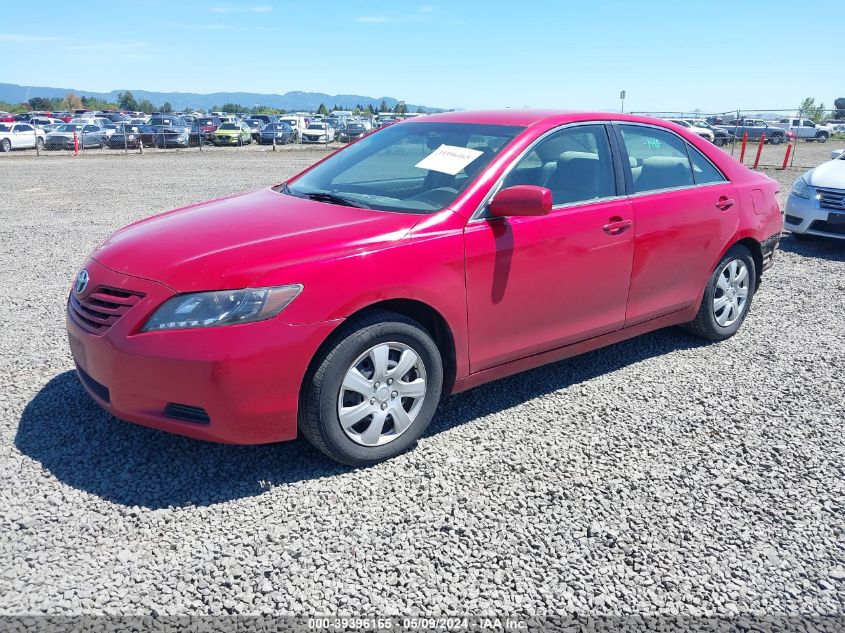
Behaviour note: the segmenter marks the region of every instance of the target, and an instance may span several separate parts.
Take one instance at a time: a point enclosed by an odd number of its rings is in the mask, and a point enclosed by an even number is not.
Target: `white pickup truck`
[[[769,125],[774,127],[778,127],[792,133],[799,139],[804,139],[809,141],[826,142],[830,136],[831,132],[826,126],[821,126],[806,118],[783,118]]]

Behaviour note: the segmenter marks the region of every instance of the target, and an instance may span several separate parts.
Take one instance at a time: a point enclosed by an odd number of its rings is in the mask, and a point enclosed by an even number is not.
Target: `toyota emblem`
[[[88,270],[84,270],[80,271],[76,279],[74,287],[76,294],[82,294],[88,286],[89,278]]]

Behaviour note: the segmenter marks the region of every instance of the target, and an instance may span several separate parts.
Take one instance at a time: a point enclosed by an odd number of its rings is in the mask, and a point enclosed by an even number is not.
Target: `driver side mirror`
[[[552,208],[552,192],[547,188],[531,185],[517,185],[501,190],[496,194],[488,205],[489,212],[496,217],[521,216],[537,216],[548,215]]]

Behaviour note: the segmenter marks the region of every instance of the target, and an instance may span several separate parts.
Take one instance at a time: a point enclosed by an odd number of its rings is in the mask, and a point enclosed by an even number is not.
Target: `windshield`
[[[307,126],[307,129],[312,130],[323,130],[326,128],[325,124],[319,123],[312,123]]]
[[[66,124],[59,127],[57,131],[64,132],[70,132],[79,131],[82,129],[82,125]]]
[[[283,191],[295,196],[320,198],[332,202],[388,211],[427,213],[447,207],[459,194],[523,128],[516,126],[427,122],[395,125],[367,136],[318,165],[295,181]]]
[[[220,125],[218,129],[221,130],[238,130],[239,128],[238,126],[233,123],[225,123],[221,125]]]

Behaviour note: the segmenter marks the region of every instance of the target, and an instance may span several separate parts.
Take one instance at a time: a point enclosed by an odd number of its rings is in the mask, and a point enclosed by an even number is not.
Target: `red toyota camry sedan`
[[[292,440],[299,431],[328,456],[348,464],[368,464],[397,455],[412,445],[426,429],[442,396],[663,327],[682,324],[694,333],[717,342],[736,333],[748,314],[762,273],[772,260],[783,226],[775,181],[751,171],[708,142],[669,122],[621,114],[511,111],[463,112],[420,117],[372,133],[279,185],[251,193],[193,205],[141,221],[115,232],[93,252],[74,282],[67,304],[68,337],[80,380],[92,397],[117,418],[205,440],[243,444]]]

